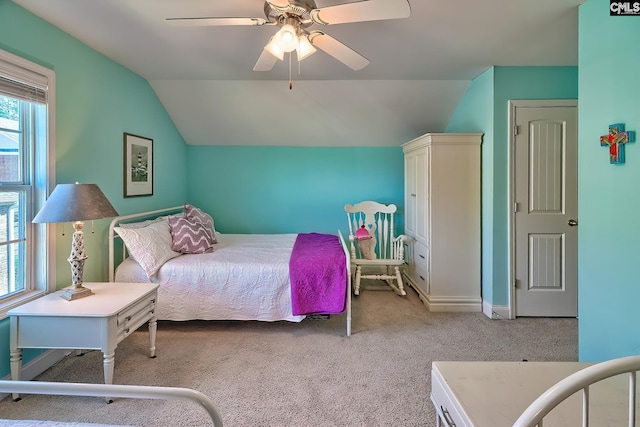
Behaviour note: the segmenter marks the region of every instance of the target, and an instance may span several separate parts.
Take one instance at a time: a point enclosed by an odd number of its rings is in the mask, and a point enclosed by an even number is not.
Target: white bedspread
[[[212,253],[182,255],[167,262],[159,270],[156,281],[160,284],[158,291],[157,314],[159,320],[249,320],[272,321],[285,320],[298,322],[306,317],[292,315],[290,280],[289,275],[289,260],[297,234],[216,234],[218,241]],[[118,266],[115,277],[116,282],[148,282],[149,280],[139,265],[129,258]]]

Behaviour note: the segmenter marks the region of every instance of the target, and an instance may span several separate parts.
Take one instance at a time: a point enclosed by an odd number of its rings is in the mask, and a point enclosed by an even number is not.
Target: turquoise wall
[[[448,132],[484,132],[482,152],[482,285],[483,299],[495,306],[507,306],[509,302],[508,287],[508,220],[509,216],[508,157],[508,101],[520,99],[576,99],[578,95],[578,67],[511,67],[497,66],[488,70],[473,81],[457,108],[446,130]]]
[[[370,199],[398,205],[397,230],[403,232],[404,157],[402,147],[267,147],[245,146],[188,146],[188,200],[212,214],[217,228],[224,233],[287,233],[312,231],[336,234],[339,228],[344,234],[349,233],[344,205]]]
[[[56,181],[60,183],[83,182],[97,183],[120,214],[124,214],[180,204],[186,196],[186,144],[146,80],[100,54],[8,0],[0,0],[0,48],[51,69],[56,73],[56,118],[55,127]],[[123,131],[154,139],[154,193],[153,197],[123,198]],[[85,281],[107,280],[107,231],[109,219],[94,222],[95,234],[89,233],[90,223],[85,230],[85,245],[88,258],[84,272]],[[66,260],[71,248],[70,224],[66,224],[66,236],[61,236],[61,226],[58,227],[56,251],[56,282],[59,288],[70,284],[70,267]],[[9,373],[8,350],[8,319],[0,320],[0,379]],[[25,362],[30,359],[26,353]]]
[[[493,283],[494,297],[492,303],[499,306],[507,306],[509,301],[508,288],[508,242],[509,238],[507,225],[510,213],[508,187],[508,101],[519,99],[578,99],[578,67],[495,67],[494,118],[494,129],[493,154],[494,164],[493,175],[494,179],[493,218],[494,231],[493,238],[493,268],[494,272]]]
[[[640,226],[634,212],[640,212],[640,150],[638,138],[640,134],[640,16],[609,16],[609,2],[605,0],[589,0],[580,7],[579,16],[579,101],[579,208],[580,216],[578,240],[579,314],[579,357],[581,361],[600,361],[623,356],[640,354],[640,333],[638,335],[640,290],[640,275],[638,269],[638,261],[640,254]],[[599,136],[607,134],[609,124],[624,123],[627,129],[636,131],[636,142],[625,146],[626,163],[622,165],[610,165],[607,149],[599,145]]]
[[[473,80],[454,112],[447,127],[445,132],[479,132],[484,134],[481,149],[481,236],[482,266],[481,279],[483,300],[491,302],[493,298],[493,262],[494,258],[493,249],[493,215],[494,181],[493,170],[494,166],[493,151],[494,132],[493,128],[494,116],[493,98],[494,86],[494,68],[492,67]]]

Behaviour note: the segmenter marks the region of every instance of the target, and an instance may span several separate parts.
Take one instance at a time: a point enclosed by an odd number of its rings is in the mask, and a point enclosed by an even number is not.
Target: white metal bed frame
[[[214,427],[223,427],[222,419],[217,409],[211,399],[202,393],[193,389],[174,387],[123,385],[76,383],[64,383],[33,381],[20,381],[0,380],[0,392],[11,393],[80,396],[134,398],[168,400],[186,400],[194,402],[203,407],[209,416]]]
[[[634,427],[636,421],[637,373],[640,369],[640,356],[627,356],[599,363],[585,368],[568,376],[551,387],[536,399],[520,416],[513,425],[513,427],[543,427],[544,419],[546,415],[563,401],[577,392],[582,392],[582,427],[589,427],[589,386],[610,377],[624,374],[628,374],[629,384],[628,415],[628,427]]]
[[[110,223],[108,231],[108,256],[109,282],[114,282],[115,278],[115,239],[119,239],[118,234],[113,230],[119,223],[133,222],[140,219],[147,218],[151,219],[160,215],[180,212],[184,209],[184,205],[172,207],[151,211],[115,217]],[[352,297],[351,256],[344,238],[340,230],[338,230],[338,235],[341,246],[345,255],[347,270],[346,311],[346,335],[351,336],[352,308]],[[121,260],[126,259],[126,248],[123,243]]]

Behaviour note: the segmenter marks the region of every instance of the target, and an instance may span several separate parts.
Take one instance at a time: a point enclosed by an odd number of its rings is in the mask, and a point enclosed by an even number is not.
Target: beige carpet
[[[345,315],[336,315],[327,320],[306,320],[300,323],[222,322],[159,322],[156,359],[148,358],[148,335],[144,328],[123,341],[116,350],[115,383],[188,387],[196,389],[211,397],[220,411],[226,426],[435,426],[435,413],[429,398],[431,362],[435,360],[486,360],[577,361],[577,319],[520,318],[515,320],[490,320],[480,313],[429,313],[411,289],[405,298],[386,290],[365,290],[353,303],[353,336],[345,337]],[[0,418],[61,420],[145,426],[207,426],[205,412],[191,402],[119,399],[108,405],[98,398],[25,395],[18,403],[5,398],[0,404]],[[70,355],[36,379],[44,381],[102,383],[102,355],[98,350],[80,356]]]

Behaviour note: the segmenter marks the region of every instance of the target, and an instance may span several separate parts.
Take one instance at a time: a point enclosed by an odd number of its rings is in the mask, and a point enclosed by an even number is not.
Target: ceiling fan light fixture
[[[311,44],[311,43],[306,35],[301,35],[298,40],[297,53],[298,61],[301,61],[310,56],[318,50]]]
[[[273,36],[264,48],[264,49],[272,55],[280,60],[283,60],[285,51],[281,48],[277,40],[277,33],[276,36]]]
[[[296,29],[292,24],[286,23],[276,34],[275,39],[281,49],[285,52],[290,52],[296,49],[298,45],[298,38]]]

